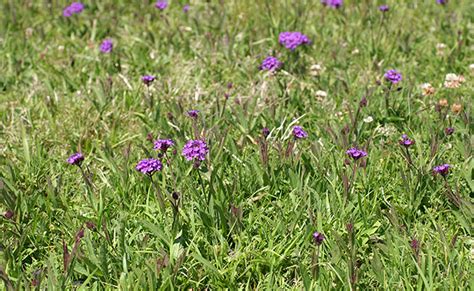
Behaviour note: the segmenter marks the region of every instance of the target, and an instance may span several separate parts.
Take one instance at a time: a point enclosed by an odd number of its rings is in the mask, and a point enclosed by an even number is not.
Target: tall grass
[[[0,209],[5,213],[0,220],[0,276],[6,289],[217,289],[387,289],[448,290],[468,289],[473,283],[472,203],[474,163],[472,156],[472,29],[473,1],[459,0],[441,6],[434,1],[346,1],[341,9],[329,9],[315,0],[191,1],[189,12],[183,12],[184,1],[172,1],[161,13],[151,1],[116,1],[85,1],[85,11],[66,19],[61,12],[69,4],[61,1],[5,1],[1,4],[0,75]],[[204,139],[210,152],[199,166],[180,154],[187,140]],[[302,31],[313,43],[290,52],[278,43],[279,32]],[[139,160],[152,157],[161,158],[164,168],[150,178],[134,169]],[[271,54],[283,62],[283,68],[274,74],[258,70],[263,59]],[[153,139],[173,139],[175,144],[163,158],[153,148]],[[463,75],[466,81],[457,88],[446,88],[444,80],[448,73]],[[404,76],[401,82],[391,87],[382,75],[393,68]],[[353,146],[367,151],[367,157],[353,161],[345,152]],[[66,163],[67,157],[78,151],[86,157],[80,168]],[[108,37],[115,43],[111,54],[100,53],[99,44]],[[448,176],[433,175],[433,167],[447,162],[451,167]],[[291,131],[296,124],[303,127],[309,137],[295,140]],[[407,149],[398,143],[404,133],[416,142]],[[150,74],[158,77],[149,87],[142,83],[141,76]],[[422,83],[431,83],[435,94],[423,94]],[[313,239],[314,231],[325,235],[320,246]],[[197,120],[188,117],[187,110],[200,110]],[[388,3],[390,11],[383,13],[377,8]],[[445,134],[446,127],[454,128],[454,134]],[[161,208],[159,190],[166,204]]]

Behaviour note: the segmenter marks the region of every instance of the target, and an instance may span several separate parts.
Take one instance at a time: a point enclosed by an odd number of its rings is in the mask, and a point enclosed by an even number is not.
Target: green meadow
[[[0,5],[0,274],[0,290],[459,290],[469,290],[474,284],[474,239],[472,235],[474,208],[473,114],[474,46],[474,1],[454,0],[441,4],[434,0],[396,1],[346,0],[339,8],[321,4],[319,0],[169,0],[166,7],[157,8],[154,1],[84,0],[82,10],[64,1],[3,1]],[[291,35],[288,40],[282,39],[282,32],[301,32],[308,41]],[[172,139],[170,147],[160,148],[155,141]],[[271,64],[263,62],[270,56],[276,58]],[[155,77],[146,82],[141,78],[146,75]],[[388,11],[378,9],[386,3]]]

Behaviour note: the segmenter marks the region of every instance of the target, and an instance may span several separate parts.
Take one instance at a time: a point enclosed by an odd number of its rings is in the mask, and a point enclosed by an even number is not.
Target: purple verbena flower
[[[316,232],[314,232],[312,236],[313,236],[313,240],[315,244],[319,246],[320,245],[321,245],[325,238],[325,237],[322,233]]]
[[[350,149],[346,151],[346,155],[347,154],[352,158],[355,160],[357,160],[363,157],[367,156],[367,152],[364,151],[357,148],[350,148]]]
[[[189,3],[188,5],[187,3],[185,6],[184,4],[183,11],[183,12],[187,13],[189,11],[190,7]]]
[[[292,132],[293,135],[295,139],[303,139],[307,137],[308,137],[308,135],[306,131],[305,132],[301,126],[294,126]]]
[[[192,119],[196,119],[198,116],[199,110],[189,110],[187,113],[189,117],[194,118]]]
[[[417,239],[413,238],[410,242],[410,245],[413,251],[417,257],[418,257],[420,249],[420,243]]]
[[[168,5],[168,1],[164,0],[159,0],[155,3],[155,7],[160,10],[162,11],[166,9]]]
[[[270,133],[270,130],[266,127],[265,126],[262,130],[262,134],[266,139],[269,135]]]
[[[298,47],[302,45],[310,44],[311,42],[309,38],[305,35],[300,32],[281,32],[279,36],[279,43],[283,45],[288,49],[292,51],[293,51]]]
[[[166,152],[168,148],[174,146],[174,141],[170,139],[159,139],[154,142],[154,149],[157,150],[164,152]]]
[[[14,214],[14,212],[10,210],[8,210],[4,213],[4,217],[7,219],[9,219],[13,218]]]
[[[384,12],[390,11],[389,10],[389,6],[387,5],[382,5],[378,7],[379,11]]]
[[[321,0],[321,4],[325,5],[323,6],[328,6],[332,8],[338,8],[342,6],[343,4],[343,0]]]
[[[180,193],[175,191],[172,193],[172,197],[174,200],[178,200],[180,196]]]
[[[354,228],[354,227],[353,223],[347,223],[346,225],[346,229],[348,233],[352,233]]]
[[[276,71],[281,68],[282,64],[282,62],[277,59],[278,58],[272,56],[268,56],[268,57],[264,59],[262,63],[259,67],[260,70],[263,70],[272,72]]]
[[[67,162],[72,165],[75,165],[80,166],[81,164],[84,160],[84,155],[83,157],[82,153],[73,153],[67,160]]]
[[[433,172],[436,174],[439,174],[443,176],[444,178],[447,175],[451,166],[448,164],[441,164],[443,165],[436,166],[433,168]]]
[[[161,170],[163,166],[160,160],[152,158],[148,158],[150,159],[144,159],[138,162],[135,169],[140,172],[147,175],[151,176],[152,175],[156,172]]]
[[[413,145],[414,143],[415,145],[415,141],[408,138],[409,137],[405,134],[404,133],[399,141],[399,144],[407,148]]]
[[[445,130],[445,134],[448,135],[452,135],[454,132],[454,128],[450,127],[447,127]]]
[[[80,14],[83,10],[85,5],[80,2],[73,2],[63,10],[63,16],[66,17],[70,17],[75,14]]]
[[[443,5],[447,4],[448,0],[436,0],[437,4]]]
[[[402,76],[398,71],[394,70],[389,70],[384,74],[384,78],[388,81],[394,84],[395,84],[401,81],[402,80]]]
[[[141,77],[142,82],[147,86],[150,86],[153,81],[155,81],[156,77],[152,75],[145,75]]]
[[[113,47],[113,43],[111,39],[106,39],[101,43],[100,47],[100,51],[103,53],[108,53],[112,52]]]
[[[202,140],[189,140],[185,145],[183,148],[182,153],[185,158],[189,161],[194,160],[201,161],[205,160],[206,156],[209,151],[207,144]]]

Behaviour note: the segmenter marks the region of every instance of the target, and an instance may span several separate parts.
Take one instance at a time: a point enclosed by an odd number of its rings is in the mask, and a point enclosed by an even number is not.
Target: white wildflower
[[[446,75],[444,85],[447,88],[457,88],[461,86],[461,84],[465,82],[465,80],[464,76],[460,75],[452,74],[454,73],[450,73]]]
[[[425,83],[421,85],[422,93],[423,96],[427,96],[432,95],[435,93],[435,88],[429,83]]]
[[[316,99],[319,101],[323,101],[327,96],[328,95],[327,92],[321,90],[317,90],[319,91],[316,91],[315,96],[316,94]]]
[[[322,65],[320,64],[315,64],[310,67],[310,75],[313,76],[320,76],[321,72],[322,73],[324,69]]]
[[[363,119],[363,120],[365,123],[369,123],[373,122],[373,117],[372,116],[368,116]]]

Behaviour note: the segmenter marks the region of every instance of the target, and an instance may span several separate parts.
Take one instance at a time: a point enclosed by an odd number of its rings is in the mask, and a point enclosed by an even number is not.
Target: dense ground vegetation
[[[1,16],[0,41],[0,212],[0,275],[6,289],[205,289],[319,289],[466,290],[473,282],[472,202],[474,166],[472,158],[473,34],[474,2],[466,0],[450,1],[346,1],[340,6],[315,0],[169,1],[168,5],[146,1],[84,1],[84,6],[58,1],[4,1],[0,4]]]

